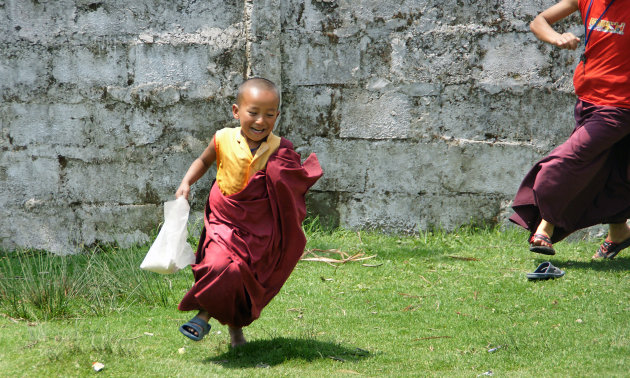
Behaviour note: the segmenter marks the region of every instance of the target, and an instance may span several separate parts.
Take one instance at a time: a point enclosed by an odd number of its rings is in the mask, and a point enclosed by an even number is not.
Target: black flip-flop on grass
[[[547,255],[555,255],[555,250],[552,245],[553,244],[551,240],[547,235],[536,233],[531,236],[529,241],[530,245],[529,251],[537,253]],[[539,240],[549,245],[535,245],[534,242]]]
[[[535,271],[531,273],[527,273],[527,278],[530,280],[542,280],[553,279],[561,277],[565,274],[565,272],[552,265],[550,262],[544,262],[539,265]]]

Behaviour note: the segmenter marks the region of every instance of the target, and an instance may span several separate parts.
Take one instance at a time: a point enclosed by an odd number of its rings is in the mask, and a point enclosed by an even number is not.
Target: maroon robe
[[[603,223],[623,223],[630,217],[630,109],[596,105],[578,100],[575,109],[576,126],[569,139],[536,164],[525,177],[513,201],[514,214],[510,217],[511,221],[527,229],[533,234],[542,218],[553,224],[555,228],[551,239],[554,243],[561,240],[576,230]]]
[[[183,311],[204,309],[219,322],[235,327],[246,326],[259,317],[261,311],[279,291],[301,257],[306,243],[306,239],[301,226],[306,214],[304,194],[323,174],[315,153],[310,155],[302,165],[298,154],[294,151],[291,142],[283,138],[277,151],[270,156],[265,170],[257,172],[242,191],[228,196],[222,194],[216,183],[212,187],[205,209],[204,226],[196,253],[196,263],[191,266],[196,281],[177,308]]]

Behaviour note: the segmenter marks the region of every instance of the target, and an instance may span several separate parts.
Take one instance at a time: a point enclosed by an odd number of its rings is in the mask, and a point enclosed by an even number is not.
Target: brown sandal
[[[553,244],[550,238],[546,235],[538,233],[536,233],[531,236],[529,241],[530,245],[530,251],[546,255],[555,255],[555,249],[553,248]],[[536,244],[538,242],[541,244]]]

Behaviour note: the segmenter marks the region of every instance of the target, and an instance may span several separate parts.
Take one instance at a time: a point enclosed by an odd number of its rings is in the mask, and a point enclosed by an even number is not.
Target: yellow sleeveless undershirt
[[[217,169],[216,180],[220,190],[225,195],[231,195],[241,191],[246,187],[249,180],[256,172],[265,169],[268,159],[279,147],[281,138],[270,133],[253,155],[245,138],[241,133],[240,127],[234,128],[225,128],[216,132],[214,139],[217,160]]]

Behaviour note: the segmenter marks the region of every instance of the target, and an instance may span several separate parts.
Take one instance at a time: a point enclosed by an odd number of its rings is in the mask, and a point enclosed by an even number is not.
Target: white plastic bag
[[[190,207],[185,197],[181,196],[175,200],[164,203],[164,215],[165,221],[157,237],[148,252],[140,267],[141,269],[163,274],[167,274],[174,273],[183,268],[193,263],[195,259],[192,249],[187,242],[187,224]]]

